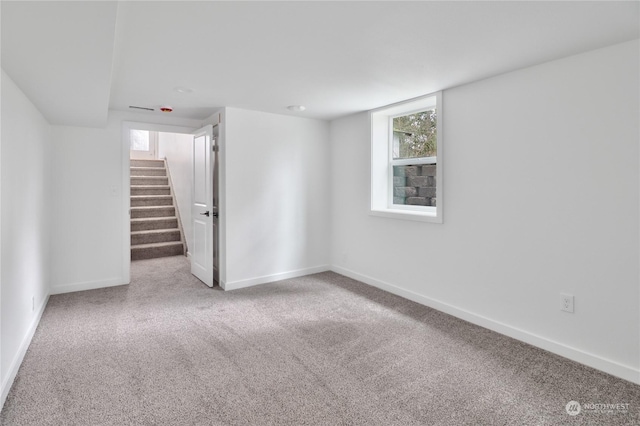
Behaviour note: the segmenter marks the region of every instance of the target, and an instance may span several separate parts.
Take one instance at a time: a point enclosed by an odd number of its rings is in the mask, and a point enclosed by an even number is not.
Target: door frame
[[[122,176],[121,184],[122,202],[122,214],[121,218],[122,228],[122,274],[125,284],[129,284],[131,280],[130,268],[131,264],[131,246],[130,241],[131,237],[130,224],[130,144],[129,133],[131,129],[138,130],[145,130],[166,133],[170,133],[187,134],[191,135],[198,129],[189,127],[148,123],[129,121],[122,121],[122,143],[121,147],[122,155]]]

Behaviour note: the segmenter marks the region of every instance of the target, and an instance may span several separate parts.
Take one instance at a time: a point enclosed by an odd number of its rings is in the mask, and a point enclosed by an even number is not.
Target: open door
[[[218,193],[215,187],[217,183],[217,163],[215,130],[213,126],[209,125],[194,133],[193,144],[192,214],[193,246],[190,250],[191,254],[191,272],[208,286],[213,287],[214,281],[218,280],[217,274],[218,220],[217,200],[214,201],[214,193]]]

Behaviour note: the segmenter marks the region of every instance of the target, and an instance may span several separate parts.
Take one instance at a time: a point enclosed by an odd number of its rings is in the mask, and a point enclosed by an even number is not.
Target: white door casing
[[[219,136],[219,127],[215,124],[213,127],[212,150],[212,165],[211,169],[213,186],[212,190],[213,196],[213,202],[211,215],[213,244],[212,248],[213,276],[214,281],[219,283],[219,262],[220,264],[219,257],[219,146],[218,142]]]

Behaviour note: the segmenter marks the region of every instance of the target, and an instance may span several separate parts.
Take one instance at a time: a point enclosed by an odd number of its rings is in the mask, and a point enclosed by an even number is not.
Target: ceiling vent
[[[136,109],[150,111],[155,111],[155,109],[153,108],[144,107],[136,106],[129,106],[130,109]]]

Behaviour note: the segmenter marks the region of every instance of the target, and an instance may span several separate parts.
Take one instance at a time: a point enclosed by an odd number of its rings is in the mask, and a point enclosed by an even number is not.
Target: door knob
[[[207,211],[203,213],[200,213],[200,215],[204,215],[208,217],[210,216],[210,212],[208,211]]]

